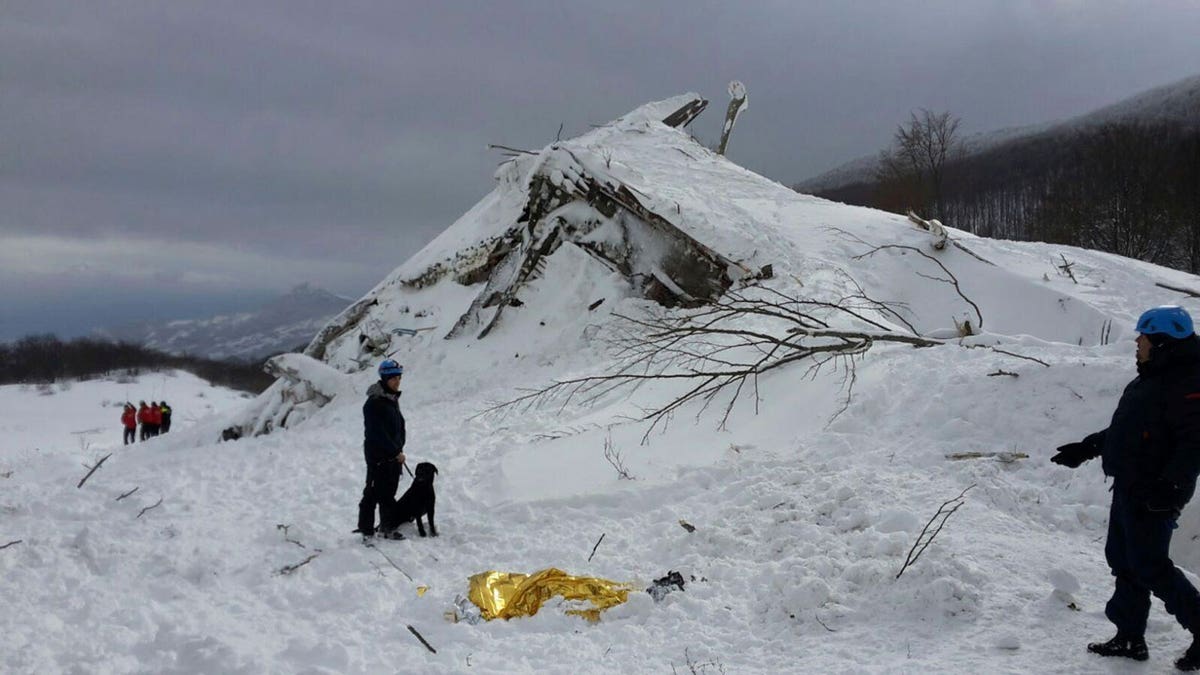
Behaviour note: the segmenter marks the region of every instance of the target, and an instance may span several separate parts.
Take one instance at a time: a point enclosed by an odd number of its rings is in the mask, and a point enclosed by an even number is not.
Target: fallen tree
[[[878,343],[898,343],[920,348],[957,344],[971,348],[986,348],[1017,358],[1046,363],[984,344],[969,344],[961,340],[930,338],[897,328],[899,313],[887,303],[868,298],[860,289],[834,302],[795,297],[755,281],[699,308],[678,310],[651,307],[643,318],[614,313],[617,322],[607,340],[618,362],[610,372],[558,380],[490,407],[479,414],[500,413],[555,402],[564,407],[573,401],[589,405],[619,391],[630,393],[649,382],[685,382],[685,390],[645,410],[638,421],[650,422],[642,440],[677,411],[692,402],[701,402],[697,419],[724,394],[718,428],[724,428],[736,404],[749,391],[757,414],[759,401],[759,376],[780,368],[801,364],[807,365],[806,376],[814,376],[826,366],[842,369],[846,395],[834,419],[850,405],[855,379],[855,360]]]

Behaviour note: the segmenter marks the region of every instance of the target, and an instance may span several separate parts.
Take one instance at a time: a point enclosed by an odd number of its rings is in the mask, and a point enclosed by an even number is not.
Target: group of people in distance
[[[169,432],[171,426],[172,410],[166,401],[157,402],[153,401],[148,406],[145,401],[140,401],[140,407],[136,408],[131,402],[126,402],[121,419],[124,429],[124,445],[135,442],[135,435],[140,424],[140,441],[160,434]]]

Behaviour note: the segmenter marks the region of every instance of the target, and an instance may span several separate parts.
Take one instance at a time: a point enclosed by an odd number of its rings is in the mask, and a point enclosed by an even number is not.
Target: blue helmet
[[[381,362],[378,368],[378,372],[381,379],[388,379],[395,376],[399,376],[403,374],[403,367],[396,361],[392,359],[386,359]]]
[[[1190,336],[1194,333],[1193,320],[1186,310],[1178,306],[1159,306],[1146,311],[1142,314],[1137,323],[1136,331],[1144,335],[1163,334],[1179,340]]]

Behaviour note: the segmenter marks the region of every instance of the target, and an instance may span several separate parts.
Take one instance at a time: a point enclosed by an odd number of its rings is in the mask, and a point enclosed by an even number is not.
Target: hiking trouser
[[[1170,514],[1157,514],[1149,512],[1123,489],[1118,487],[1113,493],[1105,552],[1107,561],[1116,580],[1113,594],[1106,606],[1105,614],[1116,626],[1119,632],[1129,636],[1144,636],[1152,593],[1164,602],[1166,610],[1187,630],[1200,629],[1200,595],[1169,557],[1169,547],[1176,521]]]
[[[359,505],[358,530],[366,535],[375,531],[375,511],[378,506],[381,527],[390,526],[395,506],[395,495],[401,475],[401,464],[393,459],[379,463],[367,465],[366,482]]]
[[[124,444],[127,445],[135,442],[135,428],[125,428],[123,437],[124,439]]]

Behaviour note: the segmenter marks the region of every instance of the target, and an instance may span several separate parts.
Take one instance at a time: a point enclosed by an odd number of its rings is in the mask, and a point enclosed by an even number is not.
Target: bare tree
[[[882,152],[877,179],[895,186],[894,200],[908,199],[911,203],[893,205],[897,208],[931,211],[936,218],[945,218],[943,198],[944,192],[944,170],[946,162],[962,152],[958,132],[961,120],[948,112],[937,113],[922,108],[919,113],[911,113],[909,123],[898,127],[894,135],[892,147]]]

